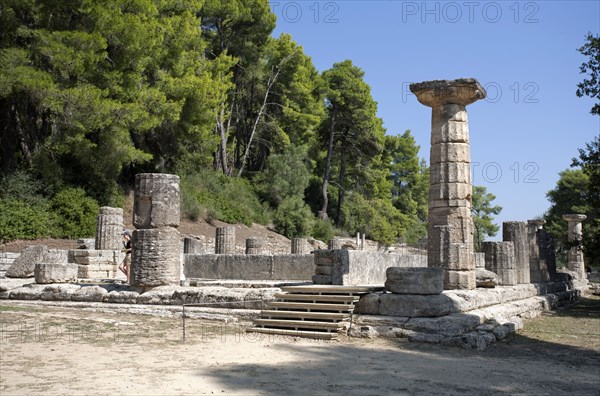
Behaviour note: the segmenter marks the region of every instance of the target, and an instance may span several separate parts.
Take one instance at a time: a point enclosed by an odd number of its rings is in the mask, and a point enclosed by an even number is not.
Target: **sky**
[[[473,184],[484,186],[497,197],[494,203],[504,208],[495,220],[500,226],[503,221],[524,221],[541,216],[549,206],[545,193],[556,186],[560,172],[570,167],[572,159],[585,144],[600,134],[600,117],[591,115],[592,99],[574,95],[578,85],[585,77],[580,71],[580,65],[588,60],[576,50],[584,44],[588,32],[598,35],[600,31],[600,1],[332,1],[279,1],[270,1],[272,11],[277,15],[277,26],[272,36],[288,33],[302,46],[319,71],[329,69],[334,63],[349,59],[365,72],[365,81],[371,86],[373,99],[378,102],[378,113],[389,135],[400,134],[409,129],[420,147],[419,155],[429,161],[431,109],[420,104],[408,88],[409,83],[432,80],[463,78],[475,78],[487,89],[488,97],[467,107],[470,133]],[[501,230],[496,237],[490,239],[501,239]]]

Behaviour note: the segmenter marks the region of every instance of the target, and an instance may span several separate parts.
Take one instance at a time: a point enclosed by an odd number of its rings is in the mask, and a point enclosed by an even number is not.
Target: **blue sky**
[[[409,83],[435,79],[476,78],[488,89],[488,98],[468,107],[474,184],[486,186],[497,198],[494,202],[504,208],[496,221],[527,220],[540,215],[550,206],[544,194],[555,186],[559,172],[569,167],[579,148],[600,134],[600,117],[590,115],[593,100],[575,96],[576,85],[584,79],[578,68],[586,59],[576,50],[583,45],[587,31],[597,35],[600,30],[600,1],[284,1],[270,1],[277,18],[276,36],[283,32],[291,34],[321,72],[336,63],[348,58],[364,70],[388,134],[398,134],[410,129],[421,149],[420,156],[429,159],[430,109],[420,104],[407,88]]]

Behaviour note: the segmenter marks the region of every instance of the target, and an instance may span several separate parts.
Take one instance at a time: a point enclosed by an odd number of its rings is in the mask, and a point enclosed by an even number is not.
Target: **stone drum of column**
[[[95,250],[119,250],[123,248],[122,242],[123,220],[123,209],[119,208],[114,208],[105,206],[100,208],[97,218],[95,242]]]
[[[265,238],[257,237],[251,237],[246,239],[246,255],[261,255],[265,254],[266,240]]]
[[[215,252],[217,254],[235,254],[235,226],[226,226],[224,227],[219,227],[216,229]]]
[[[139,229],[144,229],[157,228],[167,226],[174,227],[178,227],[180,222],[180,195],[179,176],[168,174],[143,173],[135,175],[135,185],[134,208],[133,225]]]
[[[131,286],[152,287],[163,285],[178,284],[180,280],[180,233],[174,228],[168,227],[153,229],[139,229],[133,231],[132,240],[132,251]]]
[[[569,270],[575,272],[580,279],[586,279],[586,274],[584,262],[584,258],[581,241],[582,241],[582,223],[588,216],[581,214],[565,214],[562,218],[568,222],[568,240],[571,245],[568,254],[568,261],[567,265]]]
[[[527,232],[527,223],[516,221],[511,221],[507,222],[503,222],[503,241],[513,242],[514,248],[515,262],[517,277],[517,284],[525,284],[530,283],[530,274],[529,251]]]
[[[310,254],[311,249],[309,244],[307,238],[292,238],[291,243],[291,254]]]
[[[184,245],[184,251],[183,249],[184,254],[203,254],[204,250],[204,244],[202,241],[192,238],[187,237],[183,239]]]
[[[476,79],[460,79],[451,81],[440,80],[411,84],[410,89],[421,103],[432,108],[429,199],[428,242],[428,266],[444,268],[444,289],[474,289],[476,285],[473,245],[473,225],[471,215],[471,201],[472,189],[471,180],[469,135],[466,106],[486,97],[486,92]]]
[[[500,285],[509,286],[517,285],[517,278],[514,251],[514,246],[512,242],[482,242],[482,249],[485,254],[485,268],[497,274]]]
[[[545,220],[541,219],[527,220],[527,234],[529,254],[529,259],[530,281],[533,283],[549,282],[550,278],[547,266],[545,260],[541,260],[540,249],[540,239],[538,236],[542,230],[543,224],[545,224]]]

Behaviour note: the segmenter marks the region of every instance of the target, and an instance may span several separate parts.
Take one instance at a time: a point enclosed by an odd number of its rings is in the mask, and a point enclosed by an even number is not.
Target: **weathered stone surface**
[[[122,238],[121,234],[123,230],[123,209],[105,206],[100,208],[96,221],[95,249],[120,250],[122,247]]]
[[[433,333],[442,335],[447,337],[460,335],[475,329],[480,323],[480,319],[478,316],[461,313],[457,313],[437,318],[411,318],[402,326],[407,329],[423,333]]]
[[[475,254],[474,252],[475,266],[476,268],[480,268],[485,269],[485,254],[481,252],[476,252]]]
[[[443,294],[437,295],[414,295],[392,294],[382,294],[379,298],[379,311],[381,315],[411,317],[437,317],[447,315],[457,311],[452,300]]]
[[[354,313],[364,315],[380,315],[379,308],[379,298],[381,294],[377,293],[370,293],[365,295],[361,296],[360,300],[355,304]]]
[[[498,276],[494,272],[486,270],[485,268],[476,268],[475,273],[476,279],[476,283],[477,287],[486,288],[494,288],[498,283]]]
[[[475,78],[462,78],[453,80],[434,80],[410,84],[409,88],[417,97],[420,103],[430,107],[441,106],[449,104],[455,104],[465,106],[485,98],[487,94],[485,90]]]
[[[333,266],[316,266],[315,269],[315,274],[318,275],[331,275]]]
[[[554,242],[554,238],[544,229],[540,229],[537,233],[537,237],[540,255],[540,267],[546,268],[548,273],[551,281],[555,277],[557,272],[556,267],[555,246]]]
[[[180,222],[180,194],[179,177],[175,175],[152,173],[143,173],[135,175],[135,185],[134,206],[133,225],[139,229],[147,229],[163,227],[177,227]]]
[[[48,249],[48,250],[45,255],[43,261],[44,263],[63,264],[68,262],[68,250],[58,249]]]
[[[95,238],[83,238],[77,240],[77,248],[80,249],[92,250],[95,249]]]
[[[545,261],[541,260],[540,250],[541,238],[538,238],[538,232],[540,232],[545,222],[543,219],[535,219],[527,221],[527,236],[529,251],[529,259],[530,281],[533,283],[550,282],[550,275]]]
[[[485,254],[486,269],[495,273],[498,275],[499,283],[501,285],[513,285],[517,284],[517,279],[514,254],[514,244],[511,242],[482,242],[482,250]]]
[[[292,238],[291,243],[291,254],[310,254],[310,253],[312,249],[308,242],[308,238]]]
[[[12,265],[7,269],[5,276],[13,278],[24,278],[34,276],[35,264],[43,262],[48,251],[47,245],[32,245],[26,247],[22,250],[21,255],[13,261]]]
[[[42,284],[74,282],[77,280],[78,272],[78,265],[67,263],[60,264],[44,263],[38,263],[35,265],[34,274],[36,283]]]
[[[331,266],[331,283],[337,285],[382,285],[386,280],[386,271],[388,267],[425,267],[427,264],[422,256],[410,254],[398,254],[378,253],[344,249],[337,250],[323,250],[314,252],[315,265],[320,266]],[[316,278],[321,281],[330,282],[321,278]],[[320,276],[324,274],[316,274]]]
[[[389,267],[386,272],[387,278],[385,285],[386,290],[399,294],[410,294],[433,295],[442,293],[444,289],[443,278],[444,280],[444,272],[442,268],[431,267],[427,268],[411,268]]]
[[[19,300],[36,300],[40,299],[42,293],[46,285],[34,284],[29,284],[27,285],[10,290],[9,298]]]
[[[40,295],[40,299],[46,301],[70,301],[73,294],[78,291],[81,287],[80,285],[72,284],[52,284],[46,286]]]
[[[184,254],[203,254],[204,252],[204,243],[200,240],[187,237],[183,239],[184,243],[183,244],[183,249]]]
[[[112,290],[103,296],[103,302],[112,303],[136,304],[139,296],[139,293],[135,291],[117,290]]]
[[[215,254],[235,254],[235,226],[226,226],[224,227],[219,227],[216,229],[215,250]]]
[[[470,147],[468,143],[460,142],[456,143],[437,143],[431,146],[431,151],[433,154],[433,158],[441,159],[443,162],[435,164],[438,166],[444,163],[445,171],[448,172],[450,177],[442,177],[436,180],[438,182],[459,182],[470,183],[470,169],[464,167],[463,163],[470,163]],[[443,176],[443,173],[439,173],[435,176],[438,177]]]
[[[320,275],[314,274],[311,278],[314,284],[332,284],[332,279],[331,275]]]
[[[83,286],[78,290],[72,294],[71,299],[72,301],[95,302],[103,302],[104,298],[109,292],[104,288],[96,285],[91,286]]]
[[[135,286],[146,287],[154,287],[154,286],[179,284],[180,278],[180,234],[175,228],[169,227],[164,227],[159,229],[142,229],[134,230],[132,238],[131,279],[131,284]]]
[[[266,247],[266,239],[261,237],[252,237],[246,239],[246,254],[251,255],[260,255],[269,254],[268,250]]]
[[[343,240],[336,238],[328,241],[328,250],[337,250],[342,249]]]
[[[508,222],[503,222],[503,241],[513,242],[514,252],[517,283],[523,284],[526,283],[530,283],[529,249],[527,235],[527,222],[512,221]]]
[[[446,270],[444,274],[444,287],[446,290],[465,289],[476,289],[476,276],[474,270],[468,271],[460,271]]]
[[[584,257],[582,247],[582,223],[588,216],[581,214],[565,214],[562,218],[568,222],[568,240],[573,246],[569,249],[567,266],[569,270],[575,272],[578,279],[586,279],[586,272],[584,262]]]
[[[184,274],[186,278],[223,279],[258,280],[310,280],[315,271],[314,259],[313,255],[234,255],[184,255]]]

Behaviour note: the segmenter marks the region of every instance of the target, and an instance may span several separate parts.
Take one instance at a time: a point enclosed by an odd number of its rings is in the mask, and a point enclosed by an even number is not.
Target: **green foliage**
[[[50,228],[50,220],[47,212],[43,207],[30,205],[28,202],[9,198],[0,198],[0,213],[3,213],[0,217],[0,243],[18,239],[25,239],[30,240],[48,236]]]
[[[334,238],[338,232],[335,228],[331,221],[327,220],[323,220],[315,217],[314,221],[311,235],[316,239],[326,242]]]
[[[254,222],[263,224],[268,222],[268,214],[259,200],[250,182],[244,179],[232,178],[210,171],[204,171],[189,175],[184,175],[181,180],[182,208],[183,214],[190,219],[197,219],[202,212],[207,220],[219,220],[229,223],[243,223],[249,226]]]
[[[77,238],[91,237],[95,235],[96,223],[96,218],[100,207],[94,199],[86,195],[85,191],[81,188],[66,188],[55,195],[50,202],[49,209],[52,217],[53,227],[52,236],[58,238],[68,238],[72,239]]]
[[[306,147],[289,145],[281,154],[273,154],[269,157],[266,169],[257,176],[254,180],[261,197],[266,200],[274,207],[280,206],[285,198],[294,197],[304,197],[304,191],[308,186],[310,179],[310,172],[307,166],[307,152]]]
[[[588,96],[597,100],[591,110],[591,114],[600,115],[600,36],[594,36],[591,32],[586,35],[586,43],[580,48],[577,50],[583,55],[589,57],[589,60],[580,66],[580,72],[583,74],[587,74],[590,76],[577,85],[576,95],[579,97]]]
[[[384,244],[390,245],[397,242],[400,237],[405,233],[406,228],[410,221],[408,217],[397,210],[390,201],[381,199],[369,200],[358,194],[352,194],[343,207],[345,223],[343,228],[353,235],[359,232],[374,240]]]
[[[298,237],[305,237],[311,233],[313,225],[314,217],[310,209],[299,196],[291,196],[283,199],[281,203],[277,208],[273,216],[273,221],[276,231],[284,235],[289,238]]]
[[[498,205],[493,205],[492,201],[496,199],[495,195],[487,192],[485,186],[473,186],[471,209],[475,229],[474,236],[475,251],[481,251],[481,242],[483,242],[487,236],[495,236],[499,229],[499,226],[492,222],[494,219],[492,215],[497,215],[501,212],[502,207]]]

